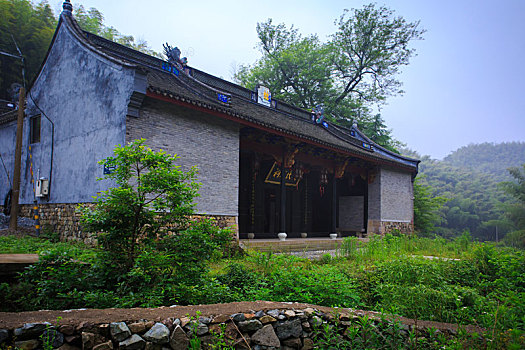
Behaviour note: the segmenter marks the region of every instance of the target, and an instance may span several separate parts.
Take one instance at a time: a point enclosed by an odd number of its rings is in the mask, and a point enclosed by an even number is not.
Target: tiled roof
[[[222,114],[240,122],[272,130],[283,135],[287,135],[369,160],[394,165],[416,172],[419,161],[401,156],[389,151],[374,143],[370,140],[356,128],[348,129],[331,124],[326,128],[312,123],[310,113],[290,105],[277,101],[275,107],[267,107],[252,101],[252,91],[232,83],[208,74],[193,68],[187,68],[187,73],[178,68],[171,72],[166,71],[167,62],[134,50],[87,32],[81,32],[82,35],[90,45],[98,50],[103,54],[111,56],[135,66],[146,73],[149,93],[163,96]],[[79,30],[75,22],[70,21],[72,30]]]

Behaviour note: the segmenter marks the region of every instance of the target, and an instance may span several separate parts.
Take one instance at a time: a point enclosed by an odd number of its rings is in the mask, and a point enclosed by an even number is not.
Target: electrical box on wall
[[[36,197],[44,197],[48,196],[49,192],[49,180],[45,178],[41,178],[37,180],[36,183],[35,189]]]

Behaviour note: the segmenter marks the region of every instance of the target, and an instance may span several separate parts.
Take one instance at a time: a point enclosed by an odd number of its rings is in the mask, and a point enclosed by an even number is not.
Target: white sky
[[[525,141],[525,63],[525,0],[448,0],[434,1],[412,0],[391,0],[377,3],[387,6],[409,21],[420,20],[422,28],[426,29],[425,40],[413,43],[418,53],[399,77],[404,84],[405,95],[388,99],[388,105],[383,107],[381,113],[395,137],[420,153],[440,159],[456,149],[471,143],[515,141]],[[181,49],[182,55],[188,57],[189,65],[214,75],[230,80],[235,64],[252,64],[259,56],[257,49],[256,23],[272,18],[275,23],[293,24],[304,35],[315,33],[324,41],[335,29],[334,20],[338,19],[345,8],[361,7],[369,1],[346,0],[300,1],[273,0],[255,1],[215,0],[193,1],[85,0],[77,2],[73,0],[73,6],[95,7],[105,15],[105,24],[114,27],[121,33],[144,39],[154,50],[162,52],[162,44],[166,42]],[[59,12],[62,1],[50,0],[50,4]]]

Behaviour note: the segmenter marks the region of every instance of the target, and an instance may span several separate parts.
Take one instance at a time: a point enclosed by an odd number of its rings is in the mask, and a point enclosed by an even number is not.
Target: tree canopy
[[[508,234],[506,238],[509,243],[517,247],[525,248],[525,163],[520,167],[512,167],[508,169],[509,173],[513,177],[514,181],[504,182],[501,184],[505,192],[514,198],[514,201],[505,205],[506,213],[506,217],[513,223],[513,231]]]
[[[22,73],[23,66],[25,71],[25,83],[29,85],[38,72],[51,42],[58,20],[46,0],[35,4],[29,0],[0,0],[0,53],[0,69],[2,73],[0,77],[0,99],[11,99],[10,92],[12,83],[24,84]],[[159,54],[150,49],[146,41],[141,40],[135,41],[133,36],[120,34],[114,27],[104,25],[104,15],[95,8],[85,9],[82,5],[74,8],[74,15],[82,29],[88,31],[124,45],[151,55],[159,56]],[[23,55],[24,63],[20,58],[12,57]]]
[[[525,143],[513,142],[500,144],[482,143],[463,147],[453,152],[441,161],[432,159],[428,156],[422,156],[413,151],[403,150],[404,154],[421,159],[418,178],[414,188],[416,210],[418,195],[418,186],[425,186],[431,191],[431,195],[425,198],[444,197],[448,199],[436,213],[442,217],[442,221],[435,221],[437,227],[432,231],[447,237],[454,237],[466,230],[472,233],[473,237],[482,240],[491,240],[500,239],[520,228],[516,220],[519,216],[513,215],[521,213],[512,197],[518,192],[519,186],[514,182],[507,182],[501,185],[501,180],[512,179],[518,180],[520,172],[515,169],[525,161]],[[514,170],[507,171],[509,167]]]
[[[274,24],[272,19],[257,24],[258,46],[262,55],[252,66],[240,66],[234,77],[237,82],[251,90],[260,84],[271,89],[273,97],[308,110],[322,104],[331,120],[344,125],[351,125],[354,120],[358,121],[363,131],[376,142],[392,149],[397,146],[380,115],[371,113],[370,107],[375,104],[382,104],[388,96],[401,93],[401,82],[396,78],[403,65],[408,65],[410,57],[414,55],[414,49],[409,46],[411,42],[422,38],[424,31],[419,28],[419,22],[410,23],[401,17],[396,17],[391,9],[370,4],[362,8],[344,12],[336,23],[339,29],[324,43],[314,34],[303,37],[293,25],[289,27],[284,24]]]

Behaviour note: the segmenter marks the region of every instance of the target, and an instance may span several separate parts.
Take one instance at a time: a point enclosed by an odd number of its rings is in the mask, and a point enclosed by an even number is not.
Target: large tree
[[[380,115],[372,114],[369,107],[374,104],[382,103],[389,96],[401,93],[401,82],[396,78],[402,66],[407,65],[414,51],[409,45],[411,41],[421,39],[424,31],[419,28],[419,22],[410,23],[401,17],[396,17],[391,9],[370,4],[360,9],[345,12],[337,21],[338,29],[327,42],[321,42],[316,35],[303,37],[294,26],[288,27],[284,24],[274,24],[271,19],[265,22],[257,24],[258,44],[262,57],[250,66],[240,66],[233,78],[243,86],[253,89],[258,83],[270,88],[274,97],[306,109],[322,104],[334,122],[349,125],[356,119],[369,136],[377,138],[383,145],[394,146],[390,133],[385,127]]]

